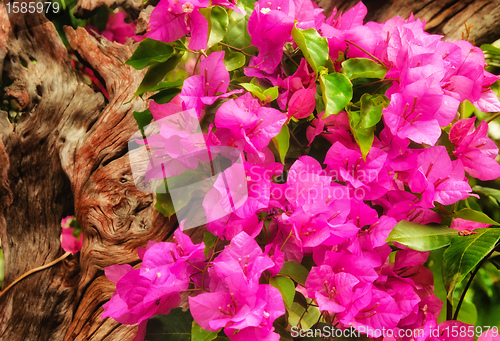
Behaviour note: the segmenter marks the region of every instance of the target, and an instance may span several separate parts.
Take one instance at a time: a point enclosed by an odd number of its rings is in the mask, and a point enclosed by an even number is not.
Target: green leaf
[[[281,129],[280,133],[276,136],[272,138],[272,141],[279,153],[281,162],[283,165],[285,162],[285,158],[289,148],[290,142],[290,136],[289,132],[288,127],[285,123]]]
[[[457,235],[459,232],[446,226],[438,226],[422,225],[402,220],[398,223],[391,232],[386,240],[387,241],[397,242],[418,251],[428,251],[441,248],[450,244],[452,237]]]
[[[233,51],[231,49],[227,49],[230,50],[225,52],[224,60],[223,61],[225,66],[228,71],[232,71],[241,67],[245,65],[246,61],[245,55],[244,54],[239,52]]]
[[[182,87],[184,81],[183,79],[179,79],[179,80],[171,82],[169,81],[165,81],[160,83],[151,89],[151,91],[165,90],[166,89],[177,88]]]
[[[255,85],[251,83],[240,83],[240,84],[243,88],[251,93],[260,100],[262,101],[266,101],[266,97],[263,93],[262,89],[256,85]]]
[[[248,33],[247,26],[248,18],[241,14],[234,11],[229,15],[229,21],[227,33],[225,38],[225,42],[229,45],[238,48],[244,48],[251,45],[251,38]],[[246,50],[244,51],[252,54],[252,52],[256,50],[255,48]]]
[[[169,218],[175,214],[175,208],[169,193],[157,193],[156,195],[156,199],[154,207],[158,211],[164,216],[168,218]]]
[[[210,35],[207,44],[207,48],[211,47],[217,43],[223,40],[227,32],[229,20],[228,14],[224,8],[220,6],[215,6],[211,9],[210,16],[210,20],[211,24]]]
[[[148,66],[153,64],[166,62],[172,55],[174,51],[174,49],[171,45],[161,41],[145,38],[139,45],[131,57],[127,60],[125,64],[129,65],[135,68],[135,69],[140,70]]]
[[[375,127],[382,117],[383,108],[385,108],[389,105],[389,101],[387,97],[383,95],[377,95],[363,94],[360,101],[360,111],[353,111],[346,108],[349,119],[351,130],[357,143],[360,147],[364,161],[366,157],[370,150],[374,140]]]
[[[285,276],[289,277],[302,286],[305,286],[305,283],[309,272],[302,264],[292,261],[288,261],[286,262],[285,262],[279,274]]]
[[[317,323],[320,318],[321,313],[317,307],[313,306],[308,306],[307,310],[302,306],[296,302],[294,302],[288,310],[289,316],[289,322],[291,326],[300,326],[302,329],[307,330],[313,327]],[[308,303],[311,303],[313,301],[310,299],[308,299]]]
[[[269,283],[271,285],[279,290],[281,294],[286,307],[287,308],[291,307],[294,301],[295,291],[295,286],[293,282],[290,278],[281,276],[279,276],[270,278]]]
[[[307,61],[315,73],[317,75],[320,68],[325,66],[328,60],[329,56],[329,51],[328,42],[326,38],[320,36],[316,30],[312,28],[305,30],[300,29],[295,27],[292,30],[292,36],[295,42],[302,52]]]
[[[212,332],[204,329],[195,322],[197,321],[193,321],[192,325],[191,334],[191,341],[211,341],[217,338],[218,331]]]
[[[325,104],[325,112],[323,120],[333,114],[337,114],[344,109],[345,106],[349,103],[352,98],[353,94],[352,84],[346,76],[340,73],[333,73],[326,75],[322,73],[320,76],[320,84],[323,101]]]
[[[443,275],[443,280],[448,293],[447,297],[451,300],[456,287],[479,263],[484,258],[493,250],[500,237],[500,229],[496,228],[481,228],[473,231],[474,234],[463,236],[457,236],[452,239],[451,244],[445,252],[443,256],[443,265],[442,269]]]
[[[372,78],[383,79],[388,71],[388,68],[370,59],[366,58],[352,58],[342,62],[342,71],[350,80],[358,78]]]
[[[474,210],[469,208],[466,208],[459,211],[452,215],[452,217],[457,218],[459,218],[470,221],[484,223],[494,225],[500,225],[500,224],[486,215],[485,213],[477,211]]]
[[[279,94],[278,90],[278,86],[273,86],[275,87],[271,87],[265,90],[264,90],[263,94],[266,98],[266,102],[270,102],[276,100]]]
[[[162,81],[166,74],[175,68],[178,63],[181,59],[183,53],[178,53],[169,60],[168,61],[151,65],[147,71],[142,81],[133,97],[142,95],[146,92],[151,91]]]
[[[203,241],[205,245],[204,253],[205,257],[209,258],[210,254],[210,250],[214,247],[218,238],[217,236],[213,234],[208,231],[205,231]]]
[[[141,112],[134,111],[133,114],[134,118],[136,121],[138,125],[140,130],[143,130],[145,126],[147,126],[153,119],[153,117],[149,109],[147,109]]]
[[[154,341],[162,341],[166,340],[173,341],[191,341],[191,332],[193,319],[189,311],[183,313],[182,308],[176,308],[171,310],[170,315],[157,315],[149,319],[147,323],[145,340]]]
[[[475,186],[472,188],[475,192],[486,195],[493,198],[499,203],[500,203],[500,190],[497,189],[484,187],[480,186]]]
[[[150,99],[154,100],[156,103],[161,104],[169,103],[173,98],[181,92],[181,89],[177,88],[172,88],[168,89],[162,90],[161,91],[151,96],[150,95]]]

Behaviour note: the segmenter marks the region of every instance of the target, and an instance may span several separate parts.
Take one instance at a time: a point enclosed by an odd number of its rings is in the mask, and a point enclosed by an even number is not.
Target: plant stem
[[[307,152],[304,147],[300,142],[295,136],[292,131],[289,130],[290,136],[294,142],[300,149],[303,155],[307,155]]]
[[[495,119],[499,116],[500,116],[500,112],[498,112],[496,113],[486,120],[487,123],[489,123]]]
[[[299,66],[299,64],[294,60],[293,59],[290,54],[286,51],[284,51],[284,53],[298,68]]]
[[[453,307],[448,298],[446,301],[447,305],[446,310],[446,320],[452,320],[453,311]]]
[[[378,63],[381,65],[384,65],[380,59],[379,59],[369,52],[365,50],[353,42],[349,40],[343,40],[347,43],[350,44],[359,49],[366,54],[376,61]]]
[[[475,276],[483,264],[485,262],[486,262],[491,255],[494,251],[495,247],[491,252],[486,255],[478,264],[473,272],[472,272],[470,277],[463,291],[454,314],[453,316],[453,320],[457,320],[460,309],[463,302],[466,294]]]
[[[243,51],[244,49],[237,48],[233,46],[220,42],[219,43],[219,44],[235,50],[247,56],[252,57],[254,56]],[[247,46],[245,49],[248,48]]]

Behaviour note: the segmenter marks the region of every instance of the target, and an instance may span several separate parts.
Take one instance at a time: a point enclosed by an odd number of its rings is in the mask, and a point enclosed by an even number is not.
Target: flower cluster
[[[145,333],[145,320],[156,314],[166,314],[180,303],[180,293],[189,289],[189,309],[196,323],[207,331],[217,332],[222,329],[231,340],[279,340],[272,323],[286,312],[281,291],[267,283],[280,273],[284,262],[309,264],[307,279],[296,290],[314,302],[326,320],[339,328],[372,329],[414,329],[435,326],[443,303],[434,293],[433,273],[424,266],[429,252],[414,251],[398,243],[393,262],[389,261],[392,248],[385,240],[402,219],[418,224],[439,223],[444,219],[438,210],[473,195],[466,175],[487,181],[500,176],[496,144],[487,137],[487,123],[457,116],[459,105],[467,99],[482,111],[500,111],[500,103],[489,87],[498,78],[484,70],[484,53],[466,41],[444,42],[441,37],[424,32],[421,20],[394,18],[384,23],[363,23],[367,8],[361,3],[340,16],[335,12],[327,19],[311,0],[258,0],[247,20],[247,32],[258,54],[247,56],[243,75],[255,78],[242,89],[234,87],[225,65],[228,50],[220,48],[202,52],[196,73],[185,80],[181,92],[167,104],[150,103],[150,111],[159,125],[159,133],[146,139],[154,157],[146,172],[146,181],[174,177],[206,166],[216,178],[211,189],[202,194],[208,232],[226,245],[220,253],[210,245],[211,259],[204,258],[204,243],[196,245],[178,228],[175,243],[152,243],[138,253],[143,262],[139,270],[125,264],[106,268],[106,276],[118,286],[103,315],[128,324],[139,323],[139,338]],[[203,8],[220,5],[244,17],[246,11],[227,1],[183,1],[161,0],[151,15],[149,37],[169,43],[190,34],[189,49],[206,49],[210,33]],[[304,32],[324,42],[329,59],[323,61],[307,41]],[[356,75],[347,71],[346,61],[355,61],[367,66]],[[227,147],[237,151],[243,161],[240,165],[220,152]],[[324,156],[306,155],[312,144],[324,146]],[[301,129],[309,144],[305,147],[293,133]],[[462,230],[466,220],[456,218],[451,227]],[[292,143],[302,155],[294,157],[286,153]],[[367,69],[385,70],[382,76]],[[477,222],[474,228],[489,226]],[[201,131],[196,123],[204,121]]]

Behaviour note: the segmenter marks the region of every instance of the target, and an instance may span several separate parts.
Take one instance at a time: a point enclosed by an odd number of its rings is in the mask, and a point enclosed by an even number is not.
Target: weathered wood
[[[474,25],[471,36],[475,41],[476,45],[491,43],[500,38],[500,27],[498,23],[500,19],[500,1],[496,0],[424,0],[412,1],[390,0],[381,1],[375,0],[363,0],[368,10],[366,21],[382,22],[399,15],[406,20],[412,12],[416,18],[420,18],[426,21],[426,30],[431,33],[444,35],[446,39],[455,40],[460,40],[465,29],[464,23],[467,22],[467,26]],[[342,13],[357,4],[360,0],[316,0],[318,4],[325,9],[325,13],[331,13],[335,6]]]
[[[167,220],[152,207],[153,195],[137,191],[132,179],[127,150],[127,141],[137,128],[131,112],[146,109],[147,103],[138,98],[123,106],[131,98],[144,74],[122,64],[132,53],[133,46],[95,40],[83,29],[66,29],[68,40],[75,52],[103,79],[110,99],[91,89],[71,66],[67,51],[52,25],[41,16],[21,14],[8,18],[3,2],[0,6],[0,69],[4,77],[13,82],[4,89],[9,98],[16,101],[22,115],[16,124],[10,124],[5,112],[0,111],[0,233],[5,259],[4,287],[29,270],[48,263],[60,256],[61,217],[75,213],[83,231],[83,246],[80,253],[21,281],[0,298],[0,340],[12,341],[21,340],[83,340],[133,340],[136,327],[117,324],[113,319],[101,320],[102,306],[112,295],[115,286],[103,276],[103,268],[116,263],[139,264],[136,248],[145,246],[148,240],[168,240],[175,222]],[[499,35],[497,24],[499,9],[495,2],[473,1],[434,1],[404,2],[392,0],[382,4],[374,1],[366,1],[369,11],[368,20],[383,21],[395,15],[406,17],[413,11],[415,15],[426,18],[430,29],[453,39],[460,38],[465,18],[470,25],[476,22],[473,33],[478,43],[494,41]],[[89,14],[103,4],[113,7],[120,5],[133,12],[141,8],[141,1],[79,0],[80,11]],[[358,1],[339,1],[339,10],[346,10]],[[323,6],[333,8],[335,2],[324,2]]]
[[[135,334],[135,326],[123,326],[110,319],[101,320],[102,304],[109,300],[115,286],[103,277],[103,268],[116,263],[138,263],[137,247],[144,247],[149,239],[164,240],[171,234],[174,221],[168,221],[152,207],[153,195],[140,192],[134,186],[127,154],[127,140],[138,129],[131,112],[145,109],[148,104],[139,98],[123,105],[134,93],[144,74],[122,64],[132,53],[131,47],[106,41],[98,42],[83,29],[65,31],[71,46],[104,80],[109,96],[109,101],[86,85],[70,64],[67,51],[52,24],[31,14],[29,20],[21,15],[7,19],[5,8],[1,3],[0,57],[4,75],[14,82],[5,89],[10,98],[18,102],[22,115],[16,125],[4,121],[1,138],[5,146],[5,153],[0,154],[0,203],[6,207],[0,215],[0,235],[3,245],[5,264],[4,287],[29,270],[52,261],[61,255],[60,238],[62,217],[75,213],[82,227],[84,239],[79,257],[72,257],[50,268],[31,275],[18,283],[0,299],[0,340],[131,340]]]

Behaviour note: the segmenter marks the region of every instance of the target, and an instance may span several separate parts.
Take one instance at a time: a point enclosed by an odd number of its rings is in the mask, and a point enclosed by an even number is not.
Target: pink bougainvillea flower
[[[389,185],[389,179],[385,165],[387,157],[386,153],[373,146],[364,161],[358,146],[357,150],[349,149],[340,142],[335,142],[330,148],[326,155],[325,162],[329,167],[328,168],[335,180],[345,181],[354,188],[353,192],[356,197],[360,196],[365,199],[372,200],[381,196],[387,192]]]
[[[110,41],[116,41],[120,43],[124,44],[128,38],[132,38],[136,42],[142,41],[146,36],[139,36],[135,34],[135,24],[125,22],[126,14],[122,11],[109,15],[105,30],[100,33]]]
[[[146,37],[135,34],[136,25],[133,23],[127,23],[125,20],[127,15],[122,11],[114,12],[109,15],[105,30],[101,32],[95,27],[90,25],[86,25],[86,30],[94,36],[94,32],[99,33],[103,36],[110,41],[115,41],[124,44],[130,37],[136,42],[142,41]]]
[[[209,6],[209,0],[161,0],[151,14],[149,24],[149,29],[146,37],[167,42],[173,42],[190,33],[191,37],[188,47],[194,50],[205,49],[207,45],[208,33],[208,23],[205,17],[199,11],[200,8],[205,8]]]
[[[433,202],[436,201],[444,205],[448,205],[454,203],[459,200],[467,198],[472,190],[469,185],[465,176],[463,166],[460,160],[451,161],[449,156],[444,146],[435,146],[422,151],[417,158],[417,162],[420,166],[411,172],[409,184],[411,190],[415,193],[422,193],[422,207],[433,207]]]
[[[455,149],[453,153],[462,163],[465,170],[472,176],[481,180],[492,180],[500,177],[500,166],[495,158],[498,154],[498,147],[487,135],[488,129],[488,125],[486,121],[482,121],[477,129],[474,129],[475,116],[472,118],[459,120],[454,124],[450,130],[449,137],[450,141],[455,144]]]
[[[313,298],[316,300],[321,311],[327,311],[331,313],[336,313],[345,311],[347,307],[351,304],[353,297],[353,288],[359,281],[356,277],[348,273],[341,272],[337,273],[333,273],[332,268],[326,264],[321,266],[312,268],[307,278],[305,285],[309,297]]]
[[[255,8],[250,17],[248,23],[248,31],[252,41],[252,45],[256,46],[259,50],[259,55],[251,59],[250,66],[255,66],[266,73],[271,74],[279,63],[283,55],[283,49],[284,43],[291,40],[291,32],[294,25],[294,19],[288,15],[289,6],[294,4],[288,0],[284,0],[269,2],[266,0],[262,0],[255,3]]]
[[[75,228],[70,227],[70,222],[76,218],[73,216],[68,216],[63,218],[61,222],[62,231],[61,238],[61,246],[65,252],[70,252],[76,254],[81,249],[82,245],[82,240],[83,236],[80,231],[79,237],[75,237]]]
[[[273,108],[261,106],[258,100],[252,97],[251,93],[247,93],[235,100],[231,99],[221,105],[218,110],[215,117],[215,124],[218,128],[217,135],[226,133],[228,138],[227,145],[232,145],[246,152],[260,154],[259,150],[267,146],[272,138],[278,134],[286,120],[286,116],[279,111]]]
[[[279,291],[275,288],[266,284],[259,284],[260,275],[267,269],[274,267],[274,263],[268,255],[264,254],[254,239],[243,232],[233,238],[231,242],[214,261],[214,266],[210,273],[211,281],[210,286],[211,292],[202,294],[189,298],[190,309],[194,319],[202,328],[211,331],[216,331],[224,327],[226,335],[232,340],[243,340],[245,336],[254,335],[259,340],[277,340],[273,332],[274,328],[272,324],[276,318],[285,313],[283,300]],[[240,332],[244,333],[238,336]]]
[[[205,105],[211,105],[219,98],[226,98],[235,93],[241,93],[243,90],[236,90],[226,93],[229,83],[229,73],[225,67],[223,61],[225,51],[214,52],[200,62],[199,69],[199,74],[187,78],[184,82],[182,90],[179,96],[182,100],[184,109],[195,109],[201,119],[203,115],[202,110]],[[220,96],[216,94],[221,93]]]
[[[480,228],[485,228],[490,226],[490,224],[483,223],[470,221],[459,218],[455,218],[452,222],[450,226],[450,227],[459,231],[463,231],[466,230],[471,231]]]

